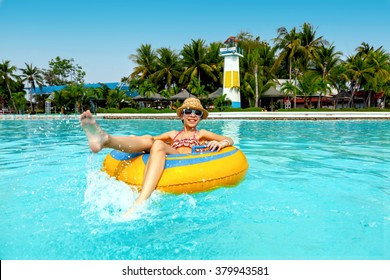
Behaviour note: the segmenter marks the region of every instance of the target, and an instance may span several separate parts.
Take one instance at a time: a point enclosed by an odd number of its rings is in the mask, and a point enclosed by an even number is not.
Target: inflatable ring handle
[[[191,153],[194,154],[200,153],[200,152],[196,150],[199,150],[206,149],[207,147],[207,145],[200,145],[196,146],[193,146],[192,149]]]

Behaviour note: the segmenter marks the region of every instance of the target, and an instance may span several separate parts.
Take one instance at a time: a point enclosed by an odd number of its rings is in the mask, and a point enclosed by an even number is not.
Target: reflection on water
[[[389,259],[390,249],[384,233],[390,231],[390,121],[287,121],[205,120],[199,127],[231,137],[247,157],[250,166],[245,180],[233,188],[221,188],[211,192],[189,195],[170,195],[156,191],[143,209],[131,219],[121,217],[139,194],[126,185],[109,177],[99,169],[108,151],[92,155],[78,121],[0,121],[0,172],[0,217],[4,230],[0,234],[0,259]],[[155,135],[181,127],[181,121],[131,120],[101,120],[101,126],[114,135],[147,134]]]
[[[228,136],[229,137],[233,140],[235,145],[239,146],[240,142],[240,134],[241,136],[240,129],[241,123],[244,121],[240,120],[237,120],[235,121],[227,121],[223,122],[222,131],[222,135]]]

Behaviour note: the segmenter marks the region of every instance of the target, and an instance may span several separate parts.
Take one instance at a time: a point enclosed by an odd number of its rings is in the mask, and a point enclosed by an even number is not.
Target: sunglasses
[[[203,116],[203,112],[199,110],[191,109],[183,109],[182,114],[187,115],[195,114],[197,116],[201,117]]]

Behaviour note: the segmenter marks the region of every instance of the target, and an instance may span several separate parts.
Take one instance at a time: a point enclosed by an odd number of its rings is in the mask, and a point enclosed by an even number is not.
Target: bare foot
[[[125,214],[122,215],[123,218],[129,218],[131,216],[140,209],[141,205],[142,206],[144,202],[145,201],[138,198],[131,207],[131,208],[128,209]]]
[[[107,133],[103,131],[97,123],[92,114],[88,109],[87,111],[81,114],[80,117],[81,124],[86,135],[88,139],[89,145],[92,152],[96,153],[100,151],[108,141],[109,137]]]
[[[134,204],[130,209],[127,210],[125,214],[122,215],[123,218],[127,218],[131,217],[134,213],[135,211],[136,213],[137,208]]]

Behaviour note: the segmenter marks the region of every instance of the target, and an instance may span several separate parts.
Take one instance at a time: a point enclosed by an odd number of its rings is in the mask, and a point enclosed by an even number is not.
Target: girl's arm
[[[223,136],[206,130],[200,130],[199,135],[200,140],[205,141],[207,141],[207,147],[212,151],[217,150],[215,151],[220,151],[221,149],[226,147],[231,146],[235,143],[234,142],[230,137]]]
[[[164,133],[157,136],[153,136],[154,140],[161,140],[165,142],[166,143],[171,143],[173,138],[174,138],[176,134],[177,135],[178,132],[176,131],[171,131]]]

